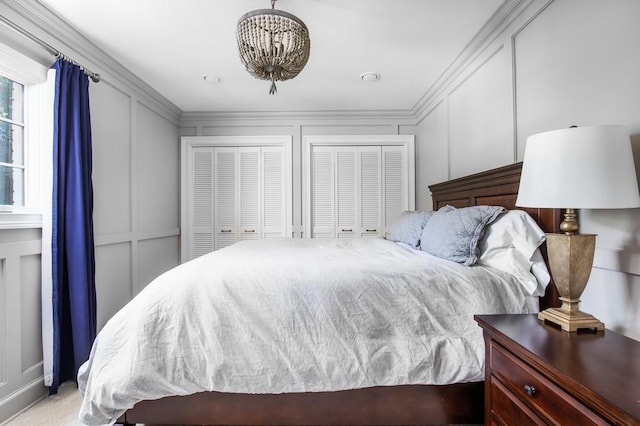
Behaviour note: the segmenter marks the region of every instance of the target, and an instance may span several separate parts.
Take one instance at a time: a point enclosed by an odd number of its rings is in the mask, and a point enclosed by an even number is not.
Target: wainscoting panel
[[[508,164],[514,161],[513,129],[511,125],[513,118],[512,78],[510,52],[502,44],[489,53],[485,60],[480,63],[478,67],[472,70],[470,75],[452,90],[449,95],[450,178],[455,178]]]
[[[0,399],[3,392],[3,388],[8,384],[7,370],[8,344],[7,327],[10,311],[9,301],[7,291],[6,266],[6,259],[0,259],[0,303],[3,303],[0,307]]]
[[[177,134],[177,127],[145,105],[138,103],[136,107],[137,112],[136,121],[136,149],[134,160],[136,167],[135,174],[135,199],[134,214],[137,218],[137,231],[153,231],[179,227],[180,199],[179,195],[180,175],[179,171],[180,163],[180,145]]]
[[[43,384],[41,325],[40,261],[41,243],[39,230],[27,229],[25,230],[8,230],[0,231],[0,423],[10,418],[13,412],[46,395],[47,391]]]
[[[416,193],[416,210],[432,210],[431,194],[426,185],[422,185],[418,183],[430,182],[434,183],[444,181],[449,178],[449,159],[447,101],[443,99],[432,107],[418,124],[416,150]],[[425,164],[429,164],[429,167],[420,167]]]
[[[117,244],[104,245],[96,247],[96,296],[98,301],[97,308],[97,325],[99,331],[108,320],[123,306],[132,298],[133,292],[132,269],[132,243],[128,241]]]
[[[90,85],[92,123],[93,153],[94,217],[94,231],[96,235],[118,234],[132,231],[132,169],[131,136],[132,128],[131,97],[107,82]],[[100,117],[110,117],[109,121],[100,119]]]
[[[138,272],[139,270],[138,282],[140,286],[138,292],[154,279],[163,273],[179,264],[180,254],[180,244],[179,237],[177,234],[173,236],[143,240],[138,243]]]
[[[20,335],[21,339],[21,368],[22,374],[29,374],[31,379],[35,379],[42,374],[42,364],[43,356],[42,341],[41,337],[42,333],[42,325],[41,316],[33,314],[41,312],[42,305],[41,300],[41,257],[39,253],[20,257],[20,301],[21,317],[20,325],[21,331]]]

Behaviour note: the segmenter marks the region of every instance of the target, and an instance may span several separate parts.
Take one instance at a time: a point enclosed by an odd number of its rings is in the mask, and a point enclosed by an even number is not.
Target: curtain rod
[[[96,83],[100,81],[100,75],[91,71],[84,66],[73,60],[58,50],[29,32],[18,26],[3,16],[0,15],[0,21],[13,30],[35,42],[43,47],[58,59],[63,59],[72,63],[80,67],[84,73],[90,77],[92,81],[96,82]]]

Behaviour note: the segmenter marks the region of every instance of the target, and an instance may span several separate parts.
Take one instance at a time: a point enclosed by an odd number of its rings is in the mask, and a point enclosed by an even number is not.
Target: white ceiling
[[[502,0],[278,0],[275,7],[296,15],[306,23],[311,36],[311,56],[305,68],[296,79],[277,83],[278,94],[268,95],[270,82],[255,79],[244,70],[237,52],[235,34],[238,18],[246,12],[272,6],[268,0],[39,0],[97,45],[185,112],[322,111],[350,111],[411,110],[426,91],[453,61],[501,5]],[[364,83],[358,76],[367,71],[379,72],[382,77],[378,82]],[[221,84],[209,84],[202,78],[206,74],[223,79]]]

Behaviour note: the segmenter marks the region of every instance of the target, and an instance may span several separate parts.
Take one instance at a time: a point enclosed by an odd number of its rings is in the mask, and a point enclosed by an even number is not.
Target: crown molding
[[[424,113],[430,110],[430,106],[433,102],[438,100],[438,98],[454,79],[460,75],[469,65],[492,41],[496,39],[509,24],[526,8],[537,0],[506,0],[502,4],[456,58],[443,72],[427,91],[421,96],[412,109],[413,116],[420,121]]]
[[[371,120],[378,124],[415,125],[416,121],[411,111],[405,110],[354,111],[294,111],[276,112],[272,111],[240,112],[183,112],[180,122],[183,126],[199,122],[215,123],[220,122],[229,123],[235,121],[245,124],[249,122],[263,122],[268,125],[311,124],[328,121],[337,122],[347,122],[351,124],[371,124]]]
[[[350,111],[334,111],[226,112],[184,112],[141,79],[119,63],[78,31],[63,20],[38,0],[0,0],[1,4],[10,9],[18,15],[14,22],[84,65],[91,70],[100,74],[102,79],[120,88],[124,87],[138,96],[140,101],[146,104],[172,122],[182,125],[197,122],[263,121],[298,122],[312,123],[326,120],[356,122],[366,122],[372,120],[404,125],[416,125],[433,102],[437,101],[448,85],[466,69],[471,61],[475,59],[521,12],[537,0],[505,0],[492,16],[456,58],[427,90],[410,110]]]
[[[2,4],[17,15],[12,20],[16,24],[88,68],[92,71],[99,73],[103,81],[108,82],[121,89],[125,88],[137,96],[138,100],[144,103],[173,123],[178,124],[182,112],[179,108],[141,79],[119,63],[107,53],[62,19],[38,0],[14,0],[10,2],[3,1]]]

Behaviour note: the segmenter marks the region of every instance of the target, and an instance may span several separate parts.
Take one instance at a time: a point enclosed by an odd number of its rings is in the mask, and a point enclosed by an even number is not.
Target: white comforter
[[[184,264],[158,277],[106,324],[95,341],[90,358],[81,368],[77,380],[84,397],[79,417],[86,424],[109,424],[140,400],[195,393],[206,390],[245,393],[272,393],[330,391],[385,385],[416,384],[443,384],[483,380],[484,348],[481,330],[473,320],[473,313],[524,313],[537,311],[537,298],[528,297],[513,276],[489,267],[465,267],[383,239],[323,240],[282,239],[241,242]]]

